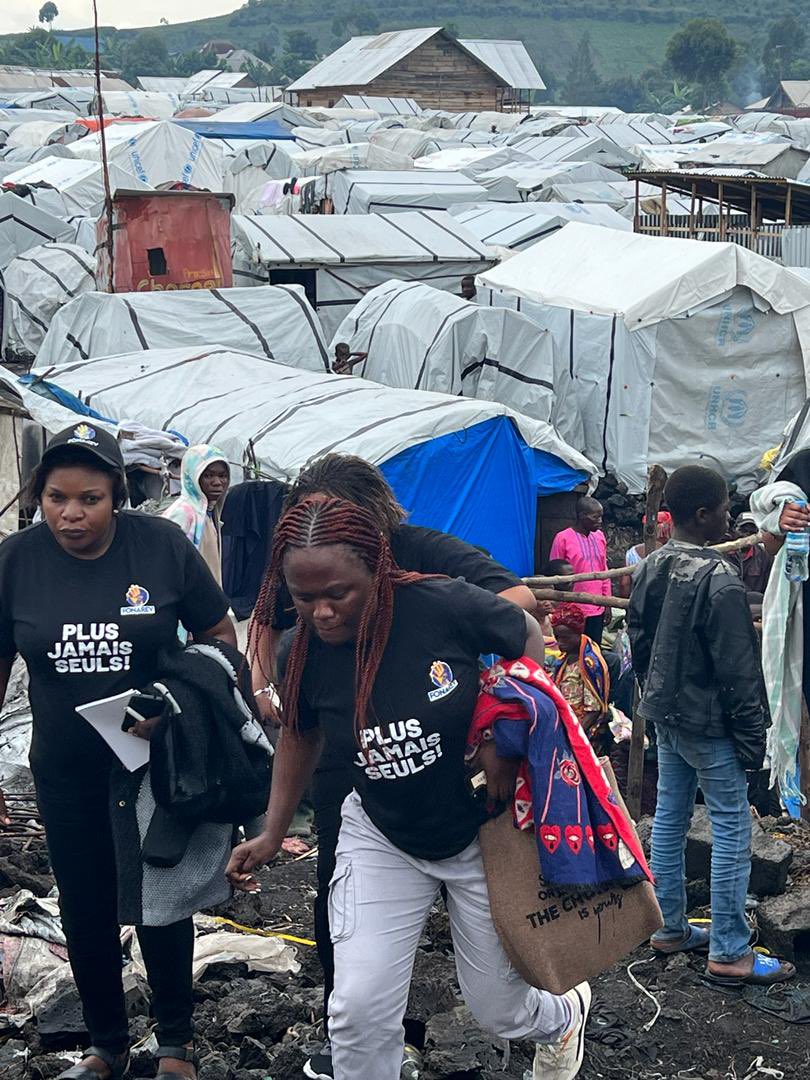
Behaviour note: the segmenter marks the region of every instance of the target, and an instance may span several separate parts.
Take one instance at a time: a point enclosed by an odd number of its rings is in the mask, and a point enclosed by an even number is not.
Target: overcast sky
[[[240,0],[198,0],[192,5],[175,0],[139,0],[135,5],[129,0],[98,0],[100,24],[126,27],[156,25],[164,15],[170,22],[183,22],[229,12],[240,6]],[[0,33],[24,31],[37,22],[37,14],[44,0],[0,0]],[[90,26],[92,22],[92,6],[88,0],[55,0],[60,13],[54,24],[55,29],[71,29]]]

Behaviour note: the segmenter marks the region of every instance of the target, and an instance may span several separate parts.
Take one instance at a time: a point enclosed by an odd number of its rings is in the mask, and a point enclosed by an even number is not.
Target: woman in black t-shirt
[[[340,498],[366,509],[389,540],[394,560],[401,569],[462,579],[534,613],[537,603],[532,592],[519,578],[481,550],[453,535],[405,523],[406,514],[380,470],[358,456],[332,453],[324,455],[300,473],[286,498],[282,513],[307,498]],[[314,903],[314,935],[324,977],[324,1045],[304,1065],[305,1076],[329,1080],[332,1074],[330,1042],[328,1036],[328,1002],[333,988],[334,958],[329,926],[328,903],[329,884],[334,873],[342,804],[352,788],[351,762],[339,762],[328,747],[320,758],[310,787],[318,841],[316,870],[318,887]],[[269,720],[268,695],[261,690],[267,686],[280,633],[295,626],[297,614],[285,584],[281,579],[273,610],[269,612],[270,626],[255,643],[252,652],[254,683],[260,708],[264,705]],[[412,1060],[424,1043],[424,1023],[405,1017],[406,1053]],[[261,604],[256,604],[256,623],[266,616]]]
[[[251,892],[257,885],[251,871],[278,851],[324,740],[338,758],[352,765],[355,791],[346,799],[330,896],[330,922],[335,951],[335,986],[329,1005],[335,1080],[398,1080],[402,1058],[402,1023],[414,957],[424,923],[441,884],[446,886],[459,980],[466,1000],[481,1024],[503,1037],[538,1041],[534,1075],[569,1080],[579,1072],[589,992],[584,985],[561,998],[527,986],[511,969],[492,924],[477,834],[483,819],[465,778],[464,745],[478,694],[478,656],[493,652],[512,659],[525,654],[542,663],[543,643],[538,624],[515,606],[465,582],[402,571],[393,560],[389,542],[370,513],[338,499],[308,499],[285,513],[274,538],[270,585],[274,593],[282,572],[299,616],[287,663],[283,689],[284,725],[274,764],[274,780],[264,833],[235,849],[227,872],[233,885]],[[491,796],[506,800],[514,790],[516,763],[500,761],[491,742],[479,752]]]
[[[8,538],[0,546],[0,700],[5,696],[14,657],[19,653],[28,667],[33,729],[30,760],[53,871],[59,888],[61,913],[70,959],[92,1044],[80,1063],[60,1076],[74,1080],[108,1080],[123,1076],[128,1064],[128,1025],[121,980],[121,954],[112,814],[131,813],[124,800],[111,807],[112,751],[94,728],[75,711],[78,706],[144,686],[157,676],[158,652],[177,643],[178,622],[197,637],[217,638],[236,645],[226,600],[199,554],[173,523],[120,509],[127,498],[123,458],[115,437],[85,422],[53,437],[33,478],[32,492],[42,509],[43,522]],[[141,925],[137,930],[153,994],[159,1044],[160,1076],[164,1080],[193,1077],[191,967],[194,933],[191,917],[164,925]],[[0,824],[9,824],[0,794]]]

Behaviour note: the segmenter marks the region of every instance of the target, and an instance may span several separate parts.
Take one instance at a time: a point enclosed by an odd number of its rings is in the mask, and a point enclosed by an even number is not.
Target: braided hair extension
[[[366,727],[372,689],[390,632],[393,614],[393,595],[395,587],[423,580],[431,575],[403,571],[395,563],[388,538],[372,514],[354,503],[335,498],[322,499],[309,497],[295,505],[282,516],[275,531],[269,569],[262,586],[249,629],[249,648],[252,655],[261,658],[261,640],[272,621],[284,555],[290,550],[341,544],[349,547],[371,572],[373,578],[368,601],[362,613],[356,643],[355,686],[355,728],[357,735]],[[289,728],[296,729],[300,684],[308,652],[310,630],[299,616],[288,659],[281,694],[284,705],[283,722]]]

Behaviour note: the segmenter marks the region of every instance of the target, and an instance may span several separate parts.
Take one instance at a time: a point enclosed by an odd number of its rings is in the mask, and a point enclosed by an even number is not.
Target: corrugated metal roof
[[[546,88],[541,76],[522,42],[517,40],[508,40],[464,39],[458,43],[513,89],[532,89],[541,90]]]
[[[780,83],[780,87],[770,100],[779,96],[780,91],[790,100],[795,107],[806,107],[810,106],[810,81],[806,80],[784,80]]]
[[[318,63],[304,75],[287,87],[288,92],[320,88],[367,85],[440,31],[441,27],[431,27],[388,32],[374,36],[353,37],[341,47]]]

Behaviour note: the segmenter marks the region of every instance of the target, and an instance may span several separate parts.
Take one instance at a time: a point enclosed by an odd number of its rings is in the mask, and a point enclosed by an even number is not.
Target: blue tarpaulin
[[[172,122],[206,138],[216,139],[294,141],[294,137],[289,130],[274,120],[261,120],[250,122],[219,122],[195,119],[172,120]]]
[[[570,490],[587,479],[586,474],[574,469],[552,454],[527,447],[509,417],[499,416],[458,432],[450,433],[407,449],[380,466],[401,504],[409,511],[409,523],[430,527],[453,534],[487,551],[498,561],[522,577],[533,572],[537,497]]]

